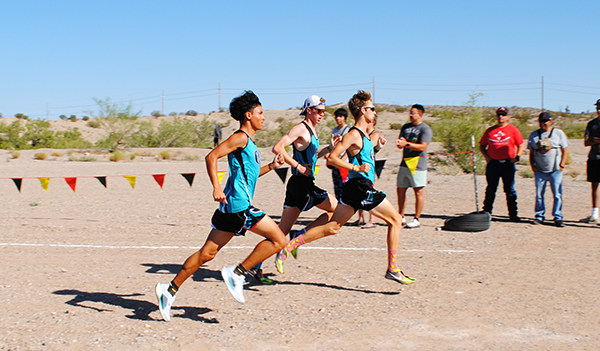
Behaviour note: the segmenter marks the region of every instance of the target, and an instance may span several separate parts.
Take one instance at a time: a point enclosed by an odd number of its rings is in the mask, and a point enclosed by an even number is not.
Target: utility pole
[[[164,113],[164,90],[162,90],[161,103],[162,107],[161,108],[161,114],[162,116],[166,115]]]
[[[373,76],[372,87],[372,98],[374,104],[375,101],[375,79]]]
[[[219,83],[218,90],[218,110],[220,113],[221,109],[221,83]]]
[[[544,76],[542,76],[541,79],[541,110],[543,113],[544,109]]]

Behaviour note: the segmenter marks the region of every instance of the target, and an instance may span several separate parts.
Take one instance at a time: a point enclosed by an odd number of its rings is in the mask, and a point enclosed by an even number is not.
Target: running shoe
[[[291,230],[290,233],[290,241],[294,239],[298,236],[298,231],[296,230]],[[298,247],[296,247],[290,252],[294,259],[297,259],[298,251]]]
[[[268,285],[273,284],[273,280],[269,279],[265,277],[261,268],[253,268],[248,271],[251,276],[260,283],[266,285]]]
[[[600,218],[598,217],[590,216],[585,218],[581,220],[580,221],[580,222],[594,224],[600,224]]]
[[[283,274],[283,266],[284,262],[287,257],[287,252],[285,248],[278,252],[276,256],[275,263],[277,271],[281,274]]]
[[[420,223],[419,219],[415,218],[413,218],[410,222],[406,224],[406,227],[409,228],[418,228],[420,227]]]
[[[397,270],[394,272],[390,272],[389,269],[386,273],[385,278],[387,279],[394,280],[402,284],[410,284],[414,283],[418,279],[410,277],[409,277],[405,275],[404,274],[401,270]]]
[[[155,292],[158,302],[159,310],[162,316],[165,321],[170,321],[170,311],[171,307],[174,302],[176,297],[172,295],[168,290],[169,284],[164,284],[158,283],[155,288]]]
[[[245,278],[243,275],[239,275],[234,272],[236,266],[232,266],[228,267],[225,267],[221,270],[222,276],[227,287],[229,291],[236,300],[241,303],[245,303],[245,299],[243,293],[243,286],[245,282]]]
[[[406,221],[405,217],[402,217],[402,225],[403,227],[406,226]]]

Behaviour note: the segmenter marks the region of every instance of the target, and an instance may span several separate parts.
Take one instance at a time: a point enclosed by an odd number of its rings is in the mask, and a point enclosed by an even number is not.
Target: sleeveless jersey
[[[357,130],[361,134],[363,143],[361,150],[355,156],[351,156],[348,154],[349,158],[348,162],[359,166],[364,163],[368,163],[371,167],[367,173],[352,171],[351,169],[349,172],[349,179],[363,178],[369,180],[373,184],[375,181],[375,171],[374,156],[373,143],[359,128],[353,127],[350,131],[353,129]]]
[[[314,175],[309,178],[314,179],[315,167],[316,166],[319,147],[319,140],[315,135],[312,130],[305,121],[300,122],[305,125],[309,132],[311,137],[310,143],[304,150],[300,151],[296,148],[295,144],[293,144],[293,159],[304,165],[309,163],[312,167],[312,174]],[[303,175],[294,168],[292,168],[292,175]]]
[[[250,207],[252,203],[256,183],[260,173],[260,166],[261,158],[260,153],[256,145],[251,138],[247,136],[247,144],[244,148],[240,148],[228,154],[229,176],[224,191],[228,204],[220,203],[219,210],[225,213],[234,213],[243,211]],[[239,130],[234,133],[246,133],[241,130]]]

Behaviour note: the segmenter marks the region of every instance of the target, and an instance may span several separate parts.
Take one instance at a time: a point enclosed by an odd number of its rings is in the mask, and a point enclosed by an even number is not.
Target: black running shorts
[[[314,180],[305,176],[297,175],[293,175],[289,180],[287,184],[286,195],[284,202],[284,207],[297,207],[302,211],[306,211],[322,203],[328,196],[328,192],[314,185]]]
[[[600,183],[600,160],[589,160],[588,158],[587,163],[587,181],[589,182],[593,182]]]
[[[360,178],[355,178],[347,181],[344,185],[341,202],[343,204],[351,206],[356,210],[364,210],[369,211],[378,206],[386,198],[386,194],[373,188],[372,184],[368,179]]]
[[[243,211],[234,213],[226,213],[222,212],[217,209],[214,213],[211,221],[213,228],[221,231],[233,233],[237,236],[244,236],[246,231],[255,227],[266,215],[266,213],[259,209],[252,206]]]

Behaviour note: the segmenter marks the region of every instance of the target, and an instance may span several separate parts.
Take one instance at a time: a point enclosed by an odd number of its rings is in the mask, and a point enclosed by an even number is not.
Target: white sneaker
[[[417,218],[413,218],[410,222],[406,224],[406,227],[411,228],[418,228],[420,227],[420,223],[418,219]]]
[[[402,217],[402,226],[406,226],[406,221],[405,217]]]
[[[234,272],[235,266],[231,266],[229,267],[225,267],[221,270],[222,276],[227,287],[229,291],[236,300],[241,303],[245,303],[245,299],[243,293],[243,286],[245,283],[245,278],[243,275],[239,275]]]
[[[176,297],[172,295],[168,291],[169,284],[164,284],[158,283],[155,288],[155,292],[158,302],[159,310],[162,316],[165,321],[170,321],[170,311],[171,307],[174,302]]]

